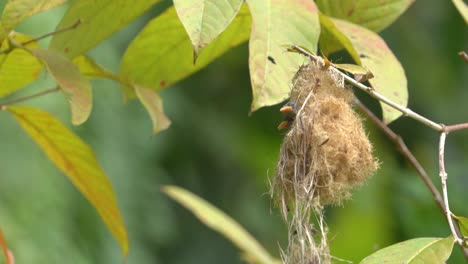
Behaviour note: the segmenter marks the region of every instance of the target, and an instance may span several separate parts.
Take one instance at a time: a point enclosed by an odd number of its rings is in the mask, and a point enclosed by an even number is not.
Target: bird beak
[[[284,114],[288,114],[292,112],[293,112],[293,107],[289,106],[283,106],[280,110],[280,112]]]
[[[285,120],[286,121],[282,121],[278,126],[278,130],[281,130],[286,128],[289,127],[290,123],[289,121]]]

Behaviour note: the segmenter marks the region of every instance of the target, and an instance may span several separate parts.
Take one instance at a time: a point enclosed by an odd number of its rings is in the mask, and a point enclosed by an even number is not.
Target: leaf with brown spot
[[[135,90],[136,94],[140,101],[146,109],[149,114],[153,124],[153,136],[161,131],[166,129],[170,126],[171,122],[164,113],[163,110],[162,100],[160,96],[154,90],[147,88],[141,87],[137,85],[134,85]]]
[[[83,141],[53,116],[46,112],[35,108],[14,106],[7,109],[47,156],[71,181],[75,186],[88,200],[92,204],[99,214],[101,218],[118,242],[125,256],[128,252],[128,241],[127,232],[119,210],[113,189],[109,180],[100,166],[92,149]]]
[[[51,74],[65,95],[72,113],[72,122],[75,126],[81,124],[87,120],[91,112],[92,106],[92,99],[91,86],[89,82],[80,72],[77,66],[74,64],[66,57],[60,53],[54,51],[41,49],[31,49],[31,53],[44,63],[48,72]]]
[[[217,0],[174,0],[174,6],[177,12],[178,16],[191,40],[194,52],[194,62],[202,50],[225,30],[235,17],[241,7],[243,0],[225,0],[221,1]]]
[[[317,7],[313,1],[293,0],[253,0],[247,1],[252,17],[252,29],[249,44],[249,67],[253,96],[253,100],[250,111],[254,111],[262,107],[276,104],[289,97],[289,93],[292,79],[295,73],[302,63],[304,63],[304,58],[296,53],[284,52],[284,45],[295,45],[302,46],[316,53],[320,29]],[[273,57],[276,64],[271,63],[267,56]]]

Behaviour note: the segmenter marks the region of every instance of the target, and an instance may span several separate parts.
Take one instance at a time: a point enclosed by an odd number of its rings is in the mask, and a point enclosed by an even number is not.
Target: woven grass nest
[[[378,167],[378,163],[372,155],[372,147],[364,130],[361,119],[354,111],[352,107],[353,94],[351,89],[345,87],[343,78],[325,67],[319,62],[312,62],[299,69],[293,80],[293,86],[290,96],[290,101],[295,103],[295,118],[284,138],[281,148],[274,181],[272,187],[272,192],[281,208],[285,219],[289,222],[290,236],[288,249],[283,258],[284,263],[330,263],[330,258],[326,238],[326,229],[323,219],[323,209],[325,205],[339,205],[346,199],[351,198],[351,192],[354,188],[363,184],[375,171]],[[310,220],[312,212],[315,216],[313,220],[317,226],[313,227]]]

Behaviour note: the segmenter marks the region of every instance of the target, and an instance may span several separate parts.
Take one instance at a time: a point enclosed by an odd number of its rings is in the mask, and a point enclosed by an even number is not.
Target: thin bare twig
[[[69,26],[59,29],[55,31],[50,32],[29,40],[21,43],[16,43],[18,44],[14,46],[16,47],[18,46],[20,47],[24,46],[33,42],[36,42],[43,39],[53,35],[61,33],[75,28],[79,25],[80,25],[82,21],[79,18],[76,22]],[[0,53],[1,54],[9,53],[14,48],[12,47],[11,46],[4,50],[1,50]]]
[[[449,224],[450,229],[455,240],[455,242],[462,246],[463,246],[463,239],[459,237],[458,233],[455,229],[455,225],[453,222],[452,214],[449,207],[448,197],[447,184],[447,174],[445,170],[444,155],[445,144],[447,132],[443,132],[440,134],[439,149],[439,175],[441,179],[445,211],[446,217]]]
[[[468,123],[461,123],[459,124],[452,125],[446,126],[445,125],[444,131],[448,134],[450,132],[452,132],[460,130],[468,129]]]
[[[41,92],[23,97],[18,98],[13,100],[2,103],[0,103],[0,110],[5,110],[6,106],[29,100],[35,98],[51,93],[55,92],[59,90],[59,88],[57,85],[56,87],[45,90]]]
[[[362,111],[369,117],[371,121],[377,125],[384,133],[388,137],[396,144],[399,150],[403,156],[405,156],[410,163],[415,169],[428,188],[431,192],[435,200],[442,211],[445,215],[445,209],[443,200],[442,196],[433,183],[429,177],[427,173],[419,162],[408,148],[402,138],[392,130],[361,102],[356,98],[355,103],[359,108]]]
[[[437,204],[445,216],[447,215],[444,199],[433,183],[424,169],[417,159],[407,147],[403,139],[392,130],[371,111],[363,104],[356,98],[355,101],[356,104],[360,109],[363,112],[368,116],[371,121],[377,125],[377,127],[381,129],[387,137],[397,145],[397,148],[402,154],[410,163],[415,169],[428,188],[431,192]],[[461,246],[465,259],[468,259],[468,250]],[[456,233],[460,234],[459,226],[453,225]]]
[[[36,42],[43,39],[53,35],[55,35],[69,30],[74,29],[80,25],[82,21],[80,20],[82,19],[79,19],[71,25],[67,26],[62,28],[45,34],[37,37],[28,41],[21,43],[22,45],[26,45],[36,41]]]

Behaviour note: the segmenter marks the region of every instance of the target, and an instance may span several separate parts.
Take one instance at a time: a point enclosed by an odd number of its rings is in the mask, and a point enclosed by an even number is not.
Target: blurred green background
[[[246,44],[233,50],[200,72],[162,92],[165,110],[172,121],[171,128],[151,138],[151,122],[143,107],[136,101],[124,104],[118,84],[108,81],[94,81],[94,108],[90,120],[83,125],[73,128],[95,151],[99,160],[113,183],[130,236],[130,253],[126,263],[144,264],[151,263],[242,263],[238,250],[221,236],[201,224],[193,215],[161,194],[160,187],[166,184],[178,185],[195,193],[222,209],[245,227],[274,255],[279,256],[279,245],[286,245],[286,230],[277,209],[272,206],[268,193],[282,137],[276,128],[281,118],[277,106],[262,109],[248,117],[251,95],[248,68],[248,49]],[[122,263],[119,247],[98,217],[97,213],[68,180],[55,167],[7,113],[1,113],[0,152],[0,225],[19,263]],[[419,237],[445,237],[450,234],[446,222],[430,193],[410,165],[399,155],[394,146],[374,125],[366,121],[366,126],[382,168],[343,207],[327,208],[327,221],[329,225],[332,254],[337,257],[356,262],[378,249],[403,240]],[[468,121],[468,96],[466,67],[456,53],[467,48],[466,25],[450,1],[417,1],[396,23],[381,34],[404,66],[408,79],[411,108],[435,121],[449,124]],[[466,191],[468,187],[468,131],[451,134],[447,140],[446,163],[449,180],[448,186],[452,211],[459,215],[468,216]],[[390,126],[402,136],[439,188],[437,157],[438,134],[428,128],[407,118],[400,118]],[[160,13],[170,2],[159,5],[88,53],[102,65],[115,72],[126,46],[150,18]],[[21,24],[17,31],[37,36],[53,30],[65,11],[63,6],[28,19]],[[39,106],[58,116],[71,128],[67,103],[60,94],[51,94],[26,104]],[[52,87],[51,78],[43,74],[39,81],[13,96],[21,96]],[[464,263],[460,249],[456,247],[449,263]],[[363,94],[362,99],[377,113],[381,114],[377,103]],[[348,59],[344,54],[338,54],[332,58],[340,62]],[[45,48],[48,43],[47,39],[41,43]]]

